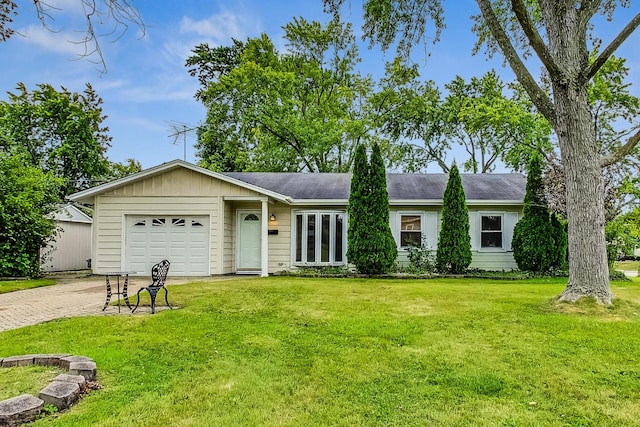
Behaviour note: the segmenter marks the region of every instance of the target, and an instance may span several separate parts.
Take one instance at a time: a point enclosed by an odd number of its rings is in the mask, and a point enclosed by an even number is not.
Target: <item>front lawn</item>
[[[267,425],[290,426],[332,425],[543,426],[636,426],[640,417],[640,281],[614,283],[614,292],[619,298],[611,309],[587,301],[577,305],[557,304],[550,301],[564,289],[564,279],[501,281],[474,279],[390,280],[274,278],[242,279],[170,286],[169,300],[183,308],[148,315],[91,317],[66,319],[0,333],[0,356],[34,353],[66,353],[89,356],[96,361],[101,389],[91,393],[69,411],[36,422],[34,426],[150,426]]]
[[[52,279],[36,279],[34,280],[16,280],[0,281],[0,294],[5,293],[21,290],[53,285],[57,282]]]
[[[615,269],[619,270],[628,271],[639,271],[640,269],[640,261],[617,261],[615,264]]]
[[[0,401],[23,394],[31,394],[36,395],[56,377],[65,371],[60,368],[54,367],[36,366],[21,367],[0,368]]]

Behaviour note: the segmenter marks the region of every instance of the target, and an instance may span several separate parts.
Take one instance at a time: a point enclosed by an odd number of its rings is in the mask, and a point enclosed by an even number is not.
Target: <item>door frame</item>
[[[236,213],[236,231],[235,235],[236,241],[236,274],[260,274],[262,269],[262,229],[262,223],[264,220],[261,209],[239,209]],[[258,264],[255,268],[241,269],[240,265],[241,255],[240,240],[241,242],[241,229],[243,221],[242,217],[247,214],[255,214],[259,217],[260,230],[258,234],[259,240],[258,245],[260,249],[260,256],[258,259]]]

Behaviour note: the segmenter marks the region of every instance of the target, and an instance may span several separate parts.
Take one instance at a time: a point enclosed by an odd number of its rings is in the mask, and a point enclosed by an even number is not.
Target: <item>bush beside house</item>
[[[441,227],[436,255],[436,266],[439,271],[452,274],[461,274],[466,271],[472,260],[470,233],[469,216],[465,195],[457,165],[453,164],[449,173],[449,179],[444,194]]]
[[[566,262],[567,238],[563,225],[554,214],[550,214],[547,202],[544,196],[544,189],[542,181],[541,161],[539,157],[533,157],[529,164],[524,205],[523,216],[515,226],[512,244],[514,258],[520,270],[539,272],[548,271],[554,268],[562,268]]]
[[[387,190],[386,175],[384,165],[378,144],[374,144],[370,165],[367,159],[366,150],[363,144],[357,148],[355,158],[348,207],[349,220],[347,258],[349,262],[354,264],[360,273],[372,275],[386,273],[393,268],[397,255],[396,244],[389,225],[389,199]]]

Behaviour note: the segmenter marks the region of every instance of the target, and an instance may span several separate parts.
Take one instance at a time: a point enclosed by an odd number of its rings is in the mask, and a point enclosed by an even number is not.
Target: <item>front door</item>
[[[237,257],[238,262],[237,267],[238,271],[261,271],[261,211],[238,211],[238,233],[237,240],[238,244]]]

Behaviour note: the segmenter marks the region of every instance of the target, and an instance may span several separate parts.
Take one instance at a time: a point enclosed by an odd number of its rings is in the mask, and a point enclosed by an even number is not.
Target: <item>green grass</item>
[[[615,269],[619,270],[630,271],[639,271],[640,269],[640,261],[619,261],[615,263]]]
[[[0,294],[5,293],[21,290],[53,285],[57,282],[53,279],[39,279],[35,280],[20,280],[4,281],[0,281]]]
[[[56,377],[60,374],[64,372],[62,369],[53,367],[32,366],[22,367],[0,368],[0,401],[23,394],[31,394],[35,396]]]
[[[395,280],[276,278],[217,281],[170,287],[170,301],[183,308],[147,315],[71,318],[0,333],[0,355],[62,352],[93,357],[103,389],[92,392],[67,412],[37,421],[33,426],[206,426],[210,425],[347,426],[428,425],[451,426],[636,426],[640,417],[640,280],[613,284],[617,299],[613,307],[602,307],[589,300],[576,305],[552,302],[564,287],[564,279],[505,281],[473,279]]]

